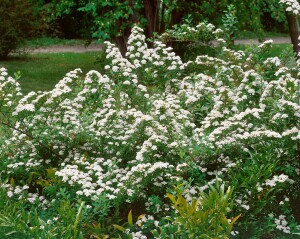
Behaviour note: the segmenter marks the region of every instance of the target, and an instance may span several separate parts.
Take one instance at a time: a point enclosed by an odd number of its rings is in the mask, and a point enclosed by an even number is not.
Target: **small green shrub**
[[[224,11],[224,15],[222,18],[222,22],[224,34],[224,40],[226,41],[227,45],[227,47],[231,47],[233,44],[236,37],[237,25],[238,23],[236,15],[236,10],[234,6],[235,5],[228,5],[227,9]]]
[[[20,239],[18,238],[27,239],[35,238],[52,239],[64,238],[77,239],[83,239],[82,228],[85,219],[84,218],[87,209],[83,201],[76,204],[71,204],[70,200],[66,198],[63,198],[58,202],[55,210],[38,209],[35,204],[29,205],[27,201],[20,197],[17,201],[13,202],[5,195],[4,190],[0,188],[0,239]]]
[[[169,193],[166,195],[171,201],[174,209],[175,207],[176,213],[174,218],[168,217],[168,219],[171,223],[171,231],[175,229],[174,234],[175,232],[174,238],[229,238],[230,234],[232,231],[233,225],[238,219],[241,216],[239,215],[231,219],[226,217],[233,207],[233,202],[231,198],[233,190],[230,186],[226,191],[223,184],[221,186],[217,180],[216,186],[210,186],[210,191],[208,194],[202,193],[197,199],[187,200],[182,192],[177,193],[175,196]],[[170,224],[167,224],[166,226],[160,229],[160,234],[156,231],[153,232],[156,238],[170,238]]]

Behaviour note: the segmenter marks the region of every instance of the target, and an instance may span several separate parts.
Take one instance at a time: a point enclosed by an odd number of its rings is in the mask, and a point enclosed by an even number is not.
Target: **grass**
[[[235,35],[237,35],[237,39],[255,39],[263,37],[264,38],[282,37],[289,37],[289,34],[287,33],[271,32],[265,32],[263,36],[258,36],[257,33],[249,31],[240,31]]]
[[[4,61],[0,61],[0,68],[5,67],[8,71],[9,75],[13,76],[16,72],[20,71],[21,77],[19,81],[22,87],[24,93],[28,93],[30,91],[51,90],[58,81],[63,78],[66,73],[77,68],[81,68],[84,74],[93,69],[101,71],[103,68],[100,63],[96,64],[97,58],[100,55],[99,52],[88,52],[86,53],[61,53],[41,54],[37,54],[29,55],[25,57],[18,57],[10,58]]]
[[[40,37],[42,38],[38,38],[27,40],[25,43],[25,47],[37,48],[38,47],[47,47],[55,45],[82,45],[86,44],[86,41],[81,39],[66,39],[56,38],[44,37]]]

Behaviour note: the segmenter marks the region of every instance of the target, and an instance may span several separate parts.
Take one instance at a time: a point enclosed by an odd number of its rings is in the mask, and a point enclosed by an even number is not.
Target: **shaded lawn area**
[[[248,31],[238,31],[236,34],[237,39],[247,39],[264,38],[282,37],[288,37],[290,36],[288,32],[265,32],[261,35],[263,36],[258,36],[258,34],[254,32]]]
[[[40,37],[42,38],[37,38],[31,39],[26,41],[24,45],[26,47],[34,47],[32,48],[40,47],[44,47],[58,45],[83,45],[87,42],[85,40],[75,39],[66,39],[56,38],[44,37]]]
[[[38,54],[27,55],[26,57],[12,57],[0,62],[0,68],[5,67],[8,71],[9,75],[14,77],[14,74],[20,70],[21,76],[19,81],[25,94],[31,91],[38,91],[51,90],[58,81],[64,77],[66,73],[77,68],[81,68],[84,74],[91,70],[96,70],[101,71],[103,68],[102,64],[96,63],[100,53],[98,52],[88,52],[86,53],[60,53]]]

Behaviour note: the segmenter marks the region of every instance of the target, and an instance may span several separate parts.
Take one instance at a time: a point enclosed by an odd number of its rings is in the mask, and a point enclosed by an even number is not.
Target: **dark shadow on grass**
[[[34,61],[47,60],[50,58],[45,56],[44,56],[22,55],[9,55],[8,57],[4,58],[0,58],[0,62],[14,62],[12,61],[21,62],[29,62],[33,61],[34,63]]]

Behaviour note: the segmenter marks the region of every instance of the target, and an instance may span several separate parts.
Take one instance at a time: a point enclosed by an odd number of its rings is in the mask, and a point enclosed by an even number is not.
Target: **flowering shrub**
[[[216,27],[212,24],[208,24],[204,22],[200,22],[196,27],[191,27],[190,24],[186,23],[183,24],[178,26],[176,24],[172,29],[168,30],[160,36],[161,40],[167,42],[167,41],[172,39],[172,38],[177,41],[199,41],[203,43],[204,44],[209,44],[211,40],[215,39],[214,31]],[[220,29],[217,30],[220,31]]]
[[[196,56],[201,55],[215,55],[218,49],[215,48],[213,44],[213,40],[222,44],[226,43],[222,37],[226,33],[220,29],[216,29],[215,25],[204,22],[199,23],[196,27],[192,27],[189,22],[180,25],[176,25],[171,29],[168,30],[159,37],[159,40],[168,45],[172,45],[174,52],[186,60],[194,60]]]
[[[106,74],[102,75],[96,71],[91,71],[83,77],[79,68],[67,74],[50,92],[32,92],[23,96],[17,82],[8,76],[5,68],[0,69],[0,110],[2,114],[0,124],[6,128],[8,135],[0,149],[2,187],[10,200],[21,200],[30,208],[38,207],[48,219],[56,218],[57,222],[63,221],[62,215],[58,218],[56,208],[60,208],[63,199],[78,207],[78,215],[85,215],[80,224],[76,223],[69,235],[79,235],[78,229],[91,234],[114,236],[118,234],[108,222],[126,217],[131,208],[137,214],[147,213],[143,219],[123,232],[129,238],[151,238],[151,230],[163,223],[160,219],[171,214],[172,209],[164,196],[172,191],[173,185],[186,184],[184,195],[189,202],[195,200],[198,194],[206,190],[219,179],[233,186],[235,203],[232,216],[241,215],[237,222],[238,226],[234,233],[240,229],[247,232],[247,226],[256,223],[263,229],[256,233],[264,233],[264,222],[268,222],[270,213],[282,215],[282,211],[277,204],[284,197],[292,199],[299,177],[299,164],[297,157],[299,153],[300,133],[299,125],[300,111],[299,98],[300,92],[299,67],[287,68],[278,57],[264,59],[263,55],[271,46],[271,42],[264,43],[249,53],[222,48],[219,57],[198,56],[195,61],[183,63],[180,58],[161,42],[155,42],[154,48],[148,48],[141,28],[134,27],[128,42],[128,51],[125,58],[114,45],[107,42],[107,59],[112,62],[105,67]],[[97,221],[108,228],[95,226]],[[78,202],[85,202],[85,206],[78,206]],[[285,227],[284,232],[295,232]]]

